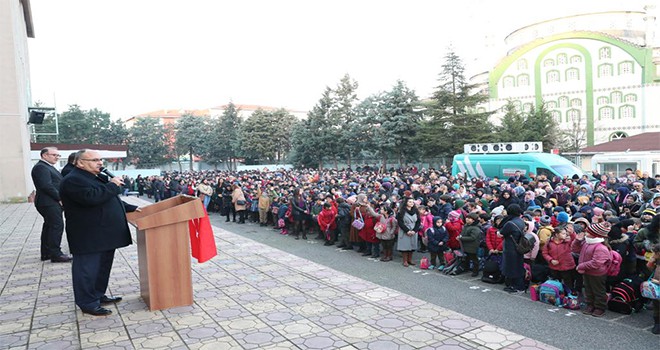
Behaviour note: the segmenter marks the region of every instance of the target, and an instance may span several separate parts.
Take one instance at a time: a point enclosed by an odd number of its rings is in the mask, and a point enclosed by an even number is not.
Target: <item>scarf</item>
[[[596,244],[604,242],[604,238],[600,237],[591,238],[589,237],[585,237],[585,243],[588,244]]]

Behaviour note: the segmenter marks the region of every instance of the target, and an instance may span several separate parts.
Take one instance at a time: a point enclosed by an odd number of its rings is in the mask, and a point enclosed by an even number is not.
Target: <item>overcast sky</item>
[[[32,98],[61,111],[67,109],[69,104],[77,104],[85,109],[96,108],[111,113],[114,118],[124,118],[159,109],[202,109],[229,103],[282,107],[295,110],[309,110],[316,104],[326,86],[334,87],[346,72],[359,83],[358,94],[361,99],[379,91],[387,90],[400,78],[423,99],[434,90],[447,48],[450,44],[463,60],[469,75],[488,70],[502,57],[483,54],[503,42],[505,36],[522,26],[566,15],[609,10],[640,10],[652,0],[564,0],[542,1],[516,0],[409,1],[309,0],[243,0],[239,1],[203,0],[170,1],[166,0],[31,0],[35,37],[29,40]]]

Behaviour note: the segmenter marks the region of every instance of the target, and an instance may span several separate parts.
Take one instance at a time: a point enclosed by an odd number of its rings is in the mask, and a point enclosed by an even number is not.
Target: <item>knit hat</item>
[[[643,216],[644,215],[649,215],[654,216],[656,215],[656,211],[652,209],[648,208],[644,210],[641,215]]]
[[[454,221],[458,220],[460,216],[460,212],[457,210],[453,210],[455,211],[451,211],[448,215],[448,220],[450,221]]]
[[[550,224],[551,222],[551,217],[547,215],[543,215],[540,220],[541,224],[546,225]]]
[[[454,209],[460,209],[465,205],[465,201],[460,199],[457,199],[454,204]]]
[[[565,212],[561,211],[563,212],[558,213],[557,217],[557,221],[561,223],[567,223],[569,220],[569,215]]]
[[[598,223],[589,225],[586,229],[587,232],[593,235],[601,237],[607,237],[609,232],[611,228],[611,224],[607,222],[601,222],[603,223]]]
[[[591,224],[589,222],[586,218],[582,217],[581,217],[574,220],[574,224],[582,223],[586,227],[587,227]]]

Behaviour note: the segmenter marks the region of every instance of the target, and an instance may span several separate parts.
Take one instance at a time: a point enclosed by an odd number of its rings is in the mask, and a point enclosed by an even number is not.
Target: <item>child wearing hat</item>
[[[610,248],[607,239],[611,226],[608,222],[590,224],[586,229],[586,237],[584,233],[578,234],[571,245],[572,252],[579,253],[579,258],[576,270],[583,275],[584,291],[587,306],[583,313],[590,316],[599,317],[604,316],[607,305],[606,284],[608,267],[611,262]]]

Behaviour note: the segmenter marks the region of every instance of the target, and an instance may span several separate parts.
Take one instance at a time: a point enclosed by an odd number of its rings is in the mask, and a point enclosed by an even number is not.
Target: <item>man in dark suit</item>
[[[125,213],[140,210],[136,207],[122,202],[119,197],[123,183],[119,177],[110,178],[99,176],[103,163],[100,154],[93,150],[82,150],[76,153],[75,167],[62,181],[60,192],[66,217],[66,232],[70,250],[73,255],[72,277],[75,302],[81,309],[83,313],[99,316],[108,315],[113,313],[100,305],[114,303],[122,300],[119,296],[109,297],[105,294],[109,281],[115,249],[130,245],[132,241]]]
[[[60,156],[56,147],[46,147],[40,151],[41,159],[32,167],[31,176],[36,190],[36,194],[34,203],[37,210],[44,219],[41,236],[41,261],[50,260],[53,262],[67,262],[71,260],[71,257],[62,253],[60,246],[64,227],[59,189],[62,178],[62,174],[52,165],[56,164]]]

